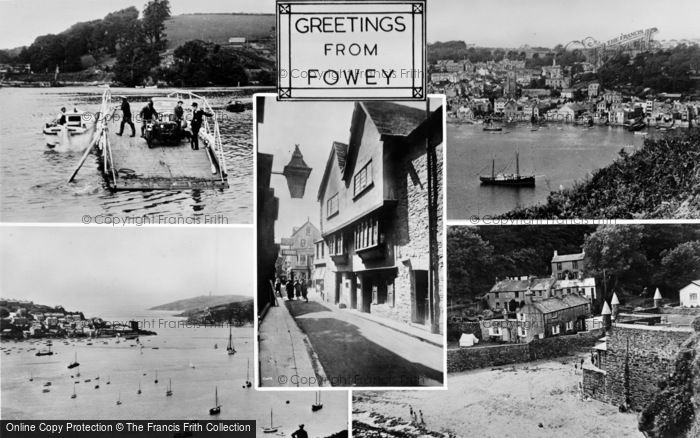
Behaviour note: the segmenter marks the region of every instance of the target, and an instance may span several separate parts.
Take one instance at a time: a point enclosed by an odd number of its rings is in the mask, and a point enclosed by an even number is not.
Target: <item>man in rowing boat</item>
[[[149,98],[149,101],[147,105],[142,108],[140,115],[142,119],[142,137],[145,137],[145,131],[148,123],[152,122],[153,120],[157,118],[157,111],[155,110],[153,100]]]
[[[131,137],[135,137],[135,127],[132,120],[132,115],[130,105],[128,101],[127,97],[123,96],[121,105],[122,115],[122,120],[120,126],[120,131],[115,135],[122,136],[124,129],[126,123],[131,127],[132,133]]]
[[[198,109],[198,104],[193,101],[192,106],[193,115],[192,113],[191,128],[192,132],[191,145],[193,150],[199,150],[198,137],[198,133],[202,125],[205,116],[210,117],[214,115],[208,112],[207,112],[202,109]]]

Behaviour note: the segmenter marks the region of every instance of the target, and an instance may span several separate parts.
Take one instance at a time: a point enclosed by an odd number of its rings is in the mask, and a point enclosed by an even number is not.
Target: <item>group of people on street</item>
[[[190,139],[191,148],[194,150],[199,150],[199,133],[205,117],[212,117],[213,114],[199,108],[197,102],[192,102],[192,114],[190,123],[191,133],[186,131],[187,124],[184,113],[183,101],[179,100],[174,110],[175,122],[177,123],[183,137]],[[127,97],[123,96],[121,104],[122,118],[119,131],[116,135],[120,136],[123,135],[125,125],[130,125],[132,133],[131,137],[135,137],[135,127],[133,122],[130,104]],[[142,121],[141,132],[141,137],[145,137],[145,134],[148,124],[158,119],[158,113],[154,106],[153,100],[149,99],[148,104],[141,109],[140,116]]]
[[[298,282],[300,280],[290,278],[284,285],[285,290],[288,300],[291,301],[296,299],[299,300],[303,299],[308,303],[308,287],[305,281]],[[277,295],[281,298],[283,297],[282,292],[282,281],[278,278],[275,284],[275,291]]]

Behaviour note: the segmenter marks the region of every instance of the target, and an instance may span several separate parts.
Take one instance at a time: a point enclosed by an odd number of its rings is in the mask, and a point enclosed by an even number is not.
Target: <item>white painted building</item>
[[[679,293],[680,297],[680,305],[683,307],[700,307],[700,280],[695,280],[688,285],[681,289]]]

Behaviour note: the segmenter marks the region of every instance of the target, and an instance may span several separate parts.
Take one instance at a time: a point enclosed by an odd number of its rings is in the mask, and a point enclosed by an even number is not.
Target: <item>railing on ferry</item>
[[[177,90],[168,94],[168,97],[175,97],[180,100],[186,100],[191,101],[198,100],[205,111],[214,115],[210,118],[205,118],[202,125],[205,134],[211,136],[214,144],[209,146],[213,151],[218,162],[219,174],[222,183],[226,183],[227,169],[219,126],[217,114],[205,97],[186,90]],[[210,124],[210,119],[214,121]]]

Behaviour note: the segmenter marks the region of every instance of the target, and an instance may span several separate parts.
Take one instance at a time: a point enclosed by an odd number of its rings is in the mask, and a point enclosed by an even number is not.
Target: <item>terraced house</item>
[[[443,165],[442,106],[430,108],[430,118],[425,109],[387,102],[356,102],[353,112],[348,143],[336,142],[332,144],[318,194],[322,240],[316,242],[316,266],[315,285],[325,300],[342,308],[354,309],[440,333],[442,329],[440,310],[444,301],[441,275],[444,261],[442,255],[442,171]]]

